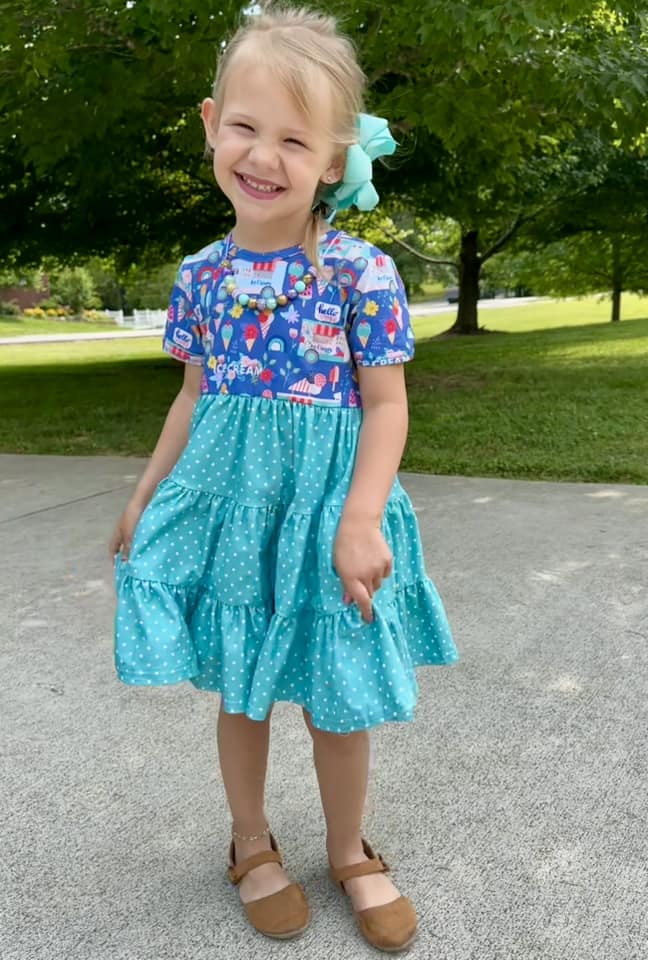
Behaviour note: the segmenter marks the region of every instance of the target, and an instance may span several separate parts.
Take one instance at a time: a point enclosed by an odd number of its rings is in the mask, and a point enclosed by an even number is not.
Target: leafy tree
[[[409,161],[395,172],[404,202],[423,212],[439,211],[460,225],[461,245],[454,258],[460,281],[460,300],[455,332],[476,332],[479,279],[482,268],[528,224],[567,198],[592,188],[604,176],[606,151],[613,140],[630,141],[648,126],[645,70],[646,40],[641,21],[648,8],[645,3],[626,4],[543,2],[480,2],[407,3],[386,7],[368,28],[363,47],[367,61],[384,65],[373,75],[385,114],[399,119],[401,130],[409,130],[417,145]],[[380,59],[379,51],[390,42],[399,55]]]
[[[341,15],[343,27],[357,40],[371,85],[370,109],[388,116],[404,148],[393,170],[377,170],[378,189],[424,218],[437,213],[459,225],[460,241],[451,258],[459,271],[461,292],[456,331],[477,331],[476,303],[481,269],[528,224],[567,197],[585,191],[600,181],[608,144],[630,142],[647,128],[646,38],[643,23],[648,13],[648,0],[405,0],[388,5],[379,0],[328,0],[319,5]],[[38,260],[43,253],[115,253],[123,265],[144,249],[167,261],[171,248],[195,249],[229,223],[229,211],[201,157],[203,141],[197,107],[211,85],[216,51],[237,20],[243,4],[234,0],[175,0],[58,0],[49,4],[30,0],[8,0],[0,26],[3,62],[0,79],[0,251],[16,250],[24,260]]]
[[[177,243],[210,235],[226,215],[227,205],[215,189],[207,164],[202,161],[203,140],[198,109],[199,101],[211,88],[218,46],[240,12],[241,3],[205,0],[199,4],[161,0],[66,0],[46,3],[34,0],[11,0],[4,4],[0,27],[0,47],[3,52],[0,80],[0,255],[10,250],[36,262],[44,253],[64,257],[81,252],[105,254],[115,251],[125,264],[143,249],[156,250],[163,259]]]
[[[544,234],[562,238],[559,242],[542,251],[536,259],[538,276],[535,285],[553,293],[586,293],[603,290],[612,292],[612,322],[620,321],[622,292],[627,291],[642,292],[648,288],[648,159],[641,155],[640,149],[625,151],[614,145],[609,151],[604,175],[597,187],[565,200],[558,210],[539,220],[529,238],[531,244]]]
[[[92,257],[84,264],[89,273],[96,292],[97,297],[100,302],[101,307],[111,310],[122,310],[125,306],[125,291],[119,279],[116,265],[113,257],[102,258],[98,257]]]
[[[0,268],[0,287],[8,287],[21,286],[35,290],[41,291],[45,289],[44,277],[41,269],[27,269],[22,267],[10,266],[5,266]]]
[[[100,306],[89,270],[83,267],[77,266],[65,268],[50,278],[52,296],[64,304],[69,306],[75,314],[80,314],[84,309]]]
[[[175,261],[164,264],[148,264],[144,262],[137,265],[133,264],[123,276],[123,282],[129,309],[157,308],[164,309],[168,304],[169,296],[179,264]]]
[[[540,250],[520,253],[504,260],[504,270],[511,284],[532,288],[536,294],[557,296],[584,295],[609,291],[612,303],[611,321],[618,322],[621,318],[621,300],[623,291],[627,290],[642,293],[648,290],[648,238],[646,234],[614,233],[591,230],[551,244]]]
[[[602,180],[596,187],[565,199],[560,205],[538,218],[491,271],[491,278],[501,285],[531,287],[536,293],[561,296],[580,295],[597,292],[609,292],[612,300],[611,320],[616,323],[621,317],[621,299],[624,291],[643,292],[648,290],[648,160],[637,150],[627,152],[613,146],[609,151],[607,164]],[[556,239],[547,244],[547,236]]]

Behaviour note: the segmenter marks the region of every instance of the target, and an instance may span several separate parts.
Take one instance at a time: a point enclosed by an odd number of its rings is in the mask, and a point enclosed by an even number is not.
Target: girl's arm
[[[203,367],[186,363],[183,384],[170,408],[158,440],[147,466],[134,491],[131,502],[143,507],[147,505],[160,481],[170,473],[188,442],[189,427],[195,404],[199,396]]]
[[[407,437],[408,425],[408,409],[403,363],[390,366],[376,367],[357,367],[363,411],[363,417],[353,478],[343,513],[343,520],[355,519],[370,522],[380,527],[383,511],[400,464]]]
[[[366,622],[372,619],[371,597],[379,588],[383,578],[391,575],[392,555],[381,533],[382,515],[399,467],[407,436],[408,424],[408,411],[403,364],[379,367],[358,367],[363,410],[363,417],[353,478],[338,527],[334,555],[335,566],[347,594],[358,606]]]
[[[164,425],[150,460],[116,526],[109,543],[109,553],[112,559],[120,550],[124,560],[129,559],[132,538],[139,519],[161,480],[170,473],[187,443],[190,423],[195,404],[200,392],[200,386],[203,370],[202,366],[185,364],[183,385],[169,409]]]

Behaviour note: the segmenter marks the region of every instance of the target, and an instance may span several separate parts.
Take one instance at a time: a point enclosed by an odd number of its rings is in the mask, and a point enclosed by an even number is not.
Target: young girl
[[[116,667],[120,680],[132,684],[169,684],[185,680],[221,695],[218,735],[220,765],[233,821],[229,871],[253,927],[267,935],[288,939],[306,928],[310,912],[301,886],[289,881],[263,809],[271,705],[284,699],[301,705],[310,735],[327,828],[327,849],[332,877],[349,897],[364,938],[379,949],[398,950],[412,942],[417,914],[386,875],[388,867],[364,840],[361,827],[368,777],[369,729],[387,721],[411,721],[417,696],[415,665],[451,663],[457,656],[439,596],[425,572],[419,532],[410,501],[396,478],[408,426],[403,364],[413,356],[413,337],[402,283],[390,258],[371,245],[332,227],[320,214],[355,204],[367,210],[378,200],[371,184],[371,159],[396,147],[383,121],[360,113],[364,79],[349,41],[337,34],[334,20],[303,10],[274,10],[251,18],[229,43],[219,65],[212,97],[201,108],[217,184],[232,203],[236,221],[232,233],[182,261],[172,295],[163,349],[185,363],[183,385],[171,407],[154,453],[112,536],[117,590]]]

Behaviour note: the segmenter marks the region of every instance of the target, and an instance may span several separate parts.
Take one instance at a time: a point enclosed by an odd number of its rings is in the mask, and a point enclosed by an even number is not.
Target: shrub
[[[54,309],[58,312],[62,312],[63,308],[62,305],[61,300],[55,297],[50,297],[41,301],[37,304],[42,308],[47,310]]]
[[[12,301],[0,301],[0,314],[7,316],[19,316],[22,312],[20,307],[15,301],[11,300]]]

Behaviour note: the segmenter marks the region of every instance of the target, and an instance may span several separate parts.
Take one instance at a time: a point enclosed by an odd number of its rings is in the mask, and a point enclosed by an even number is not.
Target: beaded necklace
[[[227,238],[224,258],[221,263],[223,271],[225,291],[241,306],[261,313],[267,310],[273,310],[278,306],[284,306],[307,291],[315,280],[315,272],[312,267],[286,291],[277,292],[268,284],[263,291],[264,296],[252,296],[238,289],[233,276],[233,260],[236,256],[239,248],[234,245],[231,232]]]

